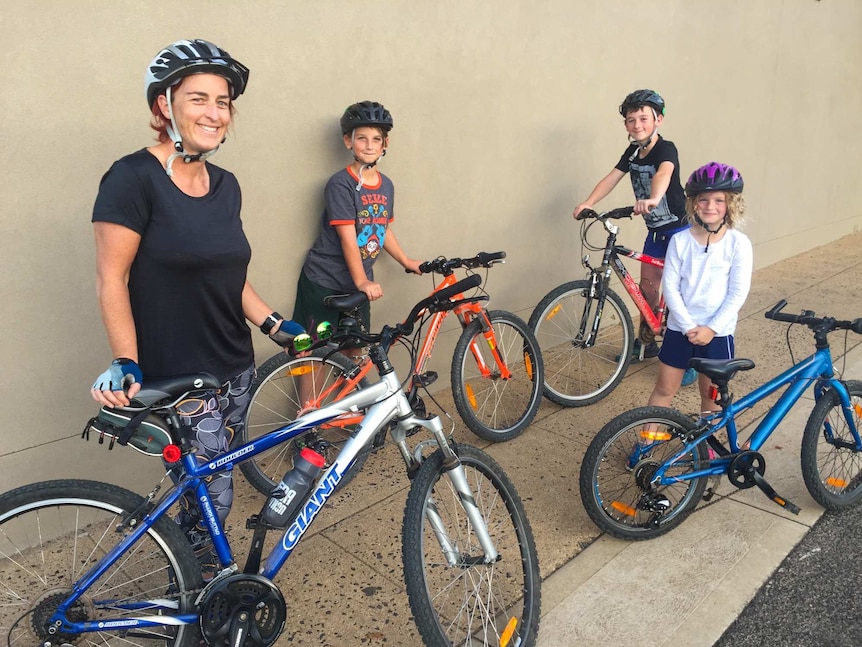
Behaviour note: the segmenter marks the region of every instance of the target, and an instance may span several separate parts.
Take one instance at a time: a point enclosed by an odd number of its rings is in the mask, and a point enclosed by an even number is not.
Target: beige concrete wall
[[[316,231],[325,179],[348,160],[338,138],[337,119],[346,104],[368,98],[381,101],[395,114],[391,150],[381,166],[397,186],[396,230],[404,246],[418,259],[506,249],[510,262],[492,271],[488,287],[496,307],[518,311],[525,319],[541,296],[562,281],[582,275],[577,232],[570,210],[615,163],[627,140],[616,107],[627,92],[641,86],[660,90],[669,106],[663,133],[679,145],[683,174],[715,157],[743,170],[758,268],[841,236],[862,226],[862,191],[855,159],[862,146],[857,114],[862,102],[862,4],[854,0],[724,0],[665,0],[659,3],[571,0],[480,2],[467,0],[346,2],[336,0],[160,3],[119,0],[0,0],[3,63],[0,67],[0,219],[2,319],[0,397],[6,422],[0,438],[0,490],[37,479],[85,475],[136,486],[159,472],[159,463],[77,440],[80,430],[94,410],[86,389],[110,358],[94,297],[94,249],[89,218],[99,179],[114,159],[151,143],[142,83],[145,65],[160,47],[176,39],[200,37],[219,43],[252,69],[249,90],[239,101],[235,132],[213,161],[237,173],[244,191],[244,221],[255,252],[249,273],[259,291],[282,313],[291,311],[297,272]],[[411,304],[431,288],[430,279],[408,277],[387,258],[377,265],[387,295],[375,310],[376,322],[400,319]],[[621,185],[603,204],[616,207],[631,201],[630,187]],[[635,222],[625,228],[626,243],[640,245],[643,225]],[[438,348],[434,368],[447,375],[449,348]],[[260,339],[260,360],[275,349]]]

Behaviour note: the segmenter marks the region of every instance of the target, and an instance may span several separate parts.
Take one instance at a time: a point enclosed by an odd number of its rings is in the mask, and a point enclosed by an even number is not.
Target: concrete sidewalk
[[[464,429],[446,392],[435,394],[439,407],[429,401],[429,410],[450,412],[457,440],[484,447],[507,471],[524,501],[536,539],[543,581],[540,647],[643,645],[712,645],[794,545],[804,536],[823,511],[804,490],[799,463],[801,435],[812,401],[801,401],[762,450],[767,463],[766,477],[775,490],[803,508],[799,517],[786,513],[756,489],[738,491],[725,480],[716,498],[700,507],[680,527],[653,541],[630,543],[603,536],[585,514],[578,491],[578,471],[588,443],[607,421],[627,409],[646,403],[656,375],[656,359],[633,365],[622,384],[604,400],[590,407],[566,409],[544,401],[533,425],[521,436],[507,443],[488,445]],[[288,603],[288,619],[278,646],[418,646],[422,644],[411,618],[402,576],[401,523],[409,483],[396,449],[387,444],[344,491],[331,499],[276,580]],[[762,313],[784,297],[791,312],[812,309],[818,314],[850,319],[862,314],[854,299],[862,282],[862,234],[855,234],[757,272],[736,335],[737,355],[755,360],[757,367],[734,378],[733,391],[742,395],[792,364],[785,339],[787,325],[766,320]],[[236,498],[228,529],[237,555],[244,556],[245,518],[259,511],[263,499],[237,474]],[[844,335],[835,332],[831,338],[837,368],[847,376],[862,378],[862,337],[850,333],[847,339],[849,353],[844,367]],[[794,359],[808,356],[814,348],[809,330],[796,326],[790,336]],[[673,403],[683,412],[700,408],[696,388],[686,387]],[[740,426],[754,423],[767,409],[763,403]],[[444,376],[449,358],[436,358],[434,369]]]

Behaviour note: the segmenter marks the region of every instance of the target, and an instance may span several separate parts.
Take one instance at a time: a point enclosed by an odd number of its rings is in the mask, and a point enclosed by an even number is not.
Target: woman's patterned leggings
[[[208,392],[199,397],[186,399],[178,404],[177,408],[183,424],[191,428],[192,436],[191,441],[196,452],[197,463],[205,463],[215,456],[227,451],[234,435],[241,432],[251,395],[251,387],[255,374],[254,365],[226,382],[218,392]],[[211,477],[207,487],[218,517],[223,525],[230,510],[233,499],[232,471],[228,470]],[[183,509],[177,517],[177,522],[187,533],[197,526],[202,531],[200,513],[194,498],[194,493],[187,493],[182,502]]]

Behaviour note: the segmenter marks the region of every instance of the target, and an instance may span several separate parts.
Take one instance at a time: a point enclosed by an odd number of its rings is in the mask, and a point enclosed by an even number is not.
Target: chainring
[[[217,647],[234,645],[236,636],[243,636],[240,644],[244,647],[268,647],[274,643],[282,632],[286,619],[286,604],[281,592],[271,581],[260,575],[235,573],[217,578],[205,589],[198,604],[201,633],[208,644]]]
[[[765,458],[758,452],[747,450],[741,452],[733,458],[728,468],[727,476],[731,483],[739,489],[749,489],[757,484],[752,475],[751,469],[757,472],[762,476],[765,472],[766,465]]]

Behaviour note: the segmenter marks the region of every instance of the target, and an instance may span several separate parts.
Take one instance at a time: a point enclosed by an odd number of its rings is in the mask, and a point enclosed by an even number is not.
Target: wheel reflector
[[[501,635],[500,640],[500,647],[506,647],[509,643],[513,635],[517,625],[517,617],[512,617],[507,624],[504,630]]]
[[[469,384],[465,384],[465,393],[469,401],[471,406],[475,409],[477,408],[477,402],[472,388]]]
[[[665,431],[653,430],[642,430],[639,435],[643,439],[647,441],[669,441],[672,437],[670,433]]]
[[[550,320],[551,319],[558,314],[562,306],[558,305],[550,311],[546,316],[546,320]]]
[[[630,506],[621,502],[617,501],[613,501],[611,504],[611,508],[628,516],[632,517],[636,516],[636,510]]]

